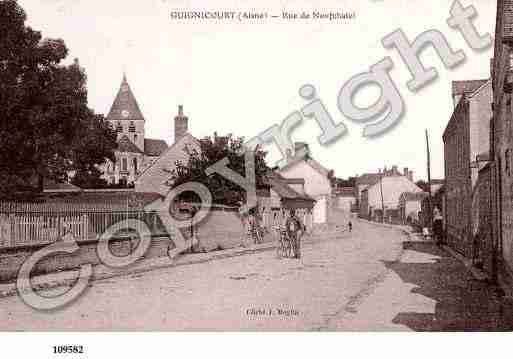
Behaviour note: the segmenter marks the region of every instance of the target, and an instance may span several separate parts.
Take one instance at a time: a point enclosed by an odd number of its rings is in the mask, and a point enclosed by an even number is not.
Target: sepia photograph
[[[327,0],[320,2],[309,0],[224,0],[214,3],[198,0],[0,0],[0,332],[76,333],[199,332],[296,333],[300,332],[375,333],[392,332],[407,340],[411,332],[513,332],[513,324],[513,28],[513,0]],[[46,341],[46,356],[98,357],[84,351],[85,343],[54,339]]]

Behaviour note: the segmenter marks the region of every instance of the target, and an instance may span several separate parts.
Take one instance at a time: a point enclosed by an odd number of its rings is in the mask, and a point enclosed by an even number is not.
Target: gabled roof
[[[328,177],[330,172],[328,169],[323,166],[318,162],[312,158],[308,158],[306,161],[307,165],[308,164],[315,170],[325,177]]]
[[[450,119],[442,135],[444,142],[446,141],[446,138],[449,133],[450,130],[456,126],[456,124],[461,118],[467,108],[466,105],[468,105],[468,101],[466,101],[466,97],[464,93],[458,103],[454,109]]]
[[[107,120],[111,121],[124,120],[144,120],[144,117],[141,112],[139,106],[133,93],[128,83],[125,75],[124,75],[120,88],[111,108],[107,117]],[[127,116],[123,116],[126,110]]]
[[[472,98],[481,92],[485,88],[490,85],[491,86],[492,79],[491,78],[487,80],[482,84],[482,85],[477,88],[472,92],[468,94],[467,98]]]
[[[127,135],[125,135],[118,141],[118,145],[116,150],[120,152],[131,153],[139,153],[143,154],[143,152],[129,139]]]
[[[281,198],[286,199],[300,199],[314,201],[314,199],[305,194],[302,194],[293,189],[287,182],[287,180],[284,180],[277,177],[270,177],[268,180],[271,187]]]
[[[168,148],[167,144],[164,140],[152,139],[146,139],[144,140],[144,144],[145,154],[148,156],[159,156]]]
[[[155,167],[161,166],[161,162],[164,162],[166,158],[165,158],[167,154],[183,150],[183,144],[189,141],[193,142],[200,146],[200,141],[193,136],[189,133],[186,133],[186,135],[182,137],[177,141],[170,146],[168,146],[155,162],[154,162],[149,166],[144,169],[138,179],[140,181]]]
[[[480,79],[479,80],[475,80],[453,81],[452,84],[452,95],[454,96],[466,94],[466,95],[471,94],[488,82],[488,79]]]

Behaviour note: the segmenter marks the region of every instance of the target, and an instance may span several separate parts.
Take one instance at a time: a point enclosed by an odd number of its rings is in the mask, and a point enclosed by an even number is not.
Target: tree
[[[350,177],[347,179],[343,179],[335,177],[332,177],[331,182],[332,182],[332,186],[336,188],[337,187],[355,187],[356,185],[356,178],[354,177]]]
[[[200,141],[200,152],[193,149],[185,148],[189,155],[189,159],[187,163],[181,162],[177,162],[176,170],[170,171],[172,187],[176,187],[182,184],[190,182],[198,182],[206,186],[212,194],[214,203],[234,206],[239,205],[245,201],[246,191],[235,183],[216,173],[208,177],[204,170],[227,157],[229,161],[228,167],[242,176],[246,178],[245,167],[245,158],[244,154],[239,154],[243,147],[243,137],[235,138],[231,135],[224,137],[220,137],[215,134],[213,138],[207,137]],[[266,175],[269,170],[265,162],[266,153],[258,148],[254,153],[255,157],[255,176],[257,189],[267,187]],[[180,198],[186,200],[197,201],[198,199],[192,193],[186,193]]]
[[[15,189],[30,187],[35,187],[36,191],[42,192],[44,177],[60,181],[66,180],[69,171],[90,171],[96,165],[100,164],[107,158],[114,159],[115,133],[107,124],[102,116],[96,115],[87,106],[86,74],[76,61],[70,65],[61,64],[68,52],[63,40],[43,39],[41,33],[25,25],[26,15],[24,11],[15,0],[5,0],[0,2],[0,90],[0,106],[2,114],[0,121],[0,183],[10,182]]]

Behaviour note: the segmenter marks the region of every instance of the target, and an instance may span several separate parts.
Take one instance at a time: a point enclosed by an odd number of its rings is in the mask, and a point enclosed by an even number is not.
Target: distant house
[[[315,160],[308,154],[305,158],[293,163],[278,171],[281,176],[285,178],[301,178],[305,180],[304,187],[305,194],[312,198],[316,201],[313,210],[313,218],[314,224],[325,224],[328,220],[328,215],[332,194],[332,188],[330,178],[330,171]],[[300,148],[305,145],[308,153],[308,145],[303,143],[296,143],[296,154]]]
[[[367,200],[363,198],[363,195],[368,196],[362,192],[380,182],[380,178],[389,177],[398,177],[402,176],[406,178],[411,182],[413,182],[413,171],[409,170],[409,168],[405,167],[402,173],[398,171],[398,166],[395,165],[388,169],[385,166],[383,169],[379,169],[377,173],[367,173],[357,177],[356,182],[356,198],[358,209],[359,216],[365,218],[369,216],[368,209],[369,211],[368,205],[364,202]]]
[[[342,210],[346,212],[350,212],[354,210],[357,202],[356,193],[356,189],[353,187],[339,187],[334,189],[333,196],[334,200],[334,204],[337,208]]]
[[[399,202],[399,212],[400,220],[403,224],[410,223],[420,223],[421,218],[420,214],[422,211],[422,202],[425,198],[429,197],[429,194],[425,192],[406,192],[400,195]]]
[[[390,222],[400,221],[399,202],[401,195],[406,192],[415,193],[422,193],[423,191],[406,176],[385,176],[375,184],[367,188],[362,191],[362,200],[360,208],[360,216],[374,220],[382,220],[383,216],[385,221]],[[383,208],[385,213],[383,215]]]
[[[362,175],[357,177],[356,182],[356,186],[355,190],[356,198],[357,205],[361,208],[362,196],[362,191],[369,187],[373,185],[378,182],[382,174],[380,169],[380,173],[366,173]]]

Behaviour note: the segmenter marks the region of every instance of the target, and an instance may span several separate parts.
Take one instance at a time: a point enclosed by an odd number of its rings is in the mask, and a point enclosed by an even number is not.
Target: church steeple
[[[126,74],[124,71],[120,88],[114,101],[106,119],[110,122],[113,128],[117,130],[118,134],[118,140],[122,139],[125,136],[142,151],[144,151],[145,138],[145,120],[134,95],[127,80]]]
[[[124,72],[122,82],[120,88],[107,117],[107,120],[112,121],[124,121],[126,120],[137,121],[141,120],[144,121],[144,117],[141,112],[139,106],[127,80],[126,74]]]

